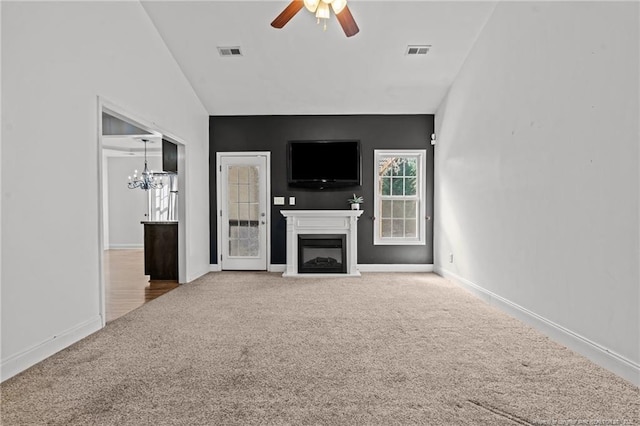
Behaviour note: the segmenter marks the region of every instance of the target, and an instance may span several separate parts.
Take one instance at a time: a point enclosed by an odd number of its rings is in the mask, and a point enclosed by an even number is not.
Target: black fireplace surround
[[[346,234],[298,234],[298,273],[347,273],[346,256]]]

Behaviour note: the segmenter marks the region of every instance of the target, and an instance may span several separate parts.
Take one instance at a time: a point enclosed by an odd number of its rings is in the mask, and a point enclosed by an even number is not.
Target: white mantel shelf
[[[357,220],[363,214],[363,210],[282,210],[281,214],[287,219],[287,260],[286,269],[283,276],[288,277],[315,277],[319,278],[333,276],[360,276],[357,266]],[[346,250],[347,274],[328,274],[298,273],[298,234],[346,234]]]

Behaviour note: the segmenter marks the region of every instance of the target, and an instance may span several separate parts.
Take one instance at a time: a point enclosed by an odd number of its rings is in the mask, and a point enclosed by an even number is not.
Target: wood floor
[[[108,322],[120,317],[131,311],[177,287],[179,283],[170,281],[149,281],[149,277],[144,275],[144,251],[140,249],[133,249],[129,250],[104,250],[105,283],[106,291],[106,321]]]

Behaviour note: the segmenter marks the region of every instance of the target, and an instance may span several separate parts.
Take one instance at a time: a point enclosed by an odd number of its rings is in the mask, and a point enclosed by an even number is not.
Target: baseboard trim
[[[446,269],[436,266],[434,272],[458,284],[489,304],[498,308],[512,316],[535,328],[555,341],[580,354],[597,364],[630,382],[636,386],[640,386],[640,365],[586,338],[531,311],[480,286]]]
[[[2,361],[0,365],[0,381],[4,381],[12,377],[73,344],[77,342],[102,328],[102,318],[98,315],[67,330],[53,337],[31,347]]]
[[[286,269],[286,265],[282,264],[269,264],[267,268],[268,273],[269,272],[284,272]],[[220,264],[210,264],[209,267],[209,272],[222,272]]]
[[[434,264],[358,264],[357,268],[361,272],[433,272],[434,268]]]
[[[188,284],[203,276],[210,272],[210,264],[209,267],[206,266],[202,269],[195,273],[187,274],[186,279]],[[184,284],[182,283],[181,283],[179,284]]]
[[[108,248],[110,250],[115,250],[134,249],[144,249],[144,245],[142,244],[110,244]]]
[[[433,264],[358,264],[357,269],[361,272],[434,272]],[[271,264],[267,266],[269,272],[280,273],[284,273],[286,270],[286,264]],[[210,264],[209,269],[210,272],[221,272],[220,264]]]

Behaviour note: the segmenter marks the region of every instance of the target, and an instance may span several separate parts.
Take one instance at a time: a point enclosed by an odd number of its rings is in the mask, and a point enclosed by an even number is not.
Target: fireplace
[[[287,236],[286,246],[287,250],[287,258],[285,271],[282,276],[291,277],[299,276],[314,277],[322,277],[334,275],[341,276],[360,277],[357,262],[357,226],[358,218],[363,214],[363,210],[281,210],[280,213],[286,218]],[[307,245],[307,249],[300,249],[301,239],[307,240],[302,244]],[[308,265],[313,270],[309,271],[304,264],[314,259],[313,263]],[[321,240],[333,240],[328,243]],[[305,252],[311,250],[310,254]]]
[[[346,250],[346,234],[298,234],[298,273],[347,273]]]

